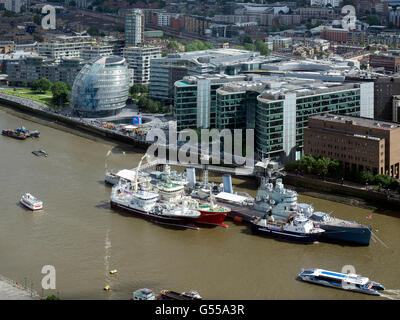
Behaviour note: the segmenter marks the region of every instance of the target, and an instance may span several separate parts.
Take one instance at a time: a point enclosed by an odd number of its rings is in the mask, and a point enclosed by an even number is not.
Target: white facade
[[[360,116],[372,119],[374,118],[374,83],[372,82],[366,82],[364,83],[360,83]]]
[[[24,0],[6,0],[5,3],[5,9],[9,11],[16,12],[14,13],[19,13],[21,12],[21,8],[24,3]]]
[[[310,0],[310,5],[313,6],[324,6],[331,5],[333,7],[338,7],[342,4],[343,0]]]
[[[113,47],[111,46],[93,46],[86,48],[82,49],[81,56],[81,58],[85,60],[89,60],[97,57],[108,56],[114,55],[113,54]]]
[[[48,57],[54,59],[57,63],[61,61],[61,58],[66,57],[75,57],[80,58],[82,51],[86,48],[90,48],[92,44],[89,37],[83,36],[78,37],[60,37],[58,41],[43,43],[39,43],[38,47],[38,51],[39,55]]]
[[[210,120],[210,108],[211,104],[210,93],[210,85],[211,83],[209,79],[202,79],[197,82],[197,128],[209,128]]]
[[[127,47],[123,49],[123,54],[125,58],[128,63],[128,68],[134,70],[133,79],[134,84],[149,84],[150,80],[150,60],[156,58],[161,58],[161,47],[152,47]]]
[[[158,22],[158,26],[170,26],[170,20],[171,16],[168,14],[162,13],[158,13],[157,16]]]

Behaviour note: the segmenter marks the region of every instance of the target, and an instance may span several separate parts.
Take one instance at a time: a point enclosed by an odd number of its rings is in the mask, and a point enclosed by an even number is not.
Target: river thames
[[[340,272],[344,265],[353,265],[357,273],[381,283],[387,288],[395,290],[400,289],[400,223],[399,212],[361,208],[299,194],[299,202],[313,203],[316,210],[332,212],[335,216],[373,226],[373,231],[384,244],[371,240],[370,246],[362,247],[323,243],[300,245],[251,235],[248,226],[227,220],[228,228],[206,228],[198,230],[174,230],[111,210],[109,204],[110,187],[104,185],[105,164],[111,169],[134,168],[144,151],[136,151],[101,139],[57,129],[57,125],[46,126],[44,120],[31,120],[0,106],[0,129],[14,129],[21,126],[41,131],[40,139],[22,141],[0,136],[0,274],[31,286],[41,295],[57,294],[63,299],[130,299],[134,290],[145,287],[151,288],[157,293],[164,289],[179,291],[197,290],[204,299],[384,299],[376,297],[324,287],[297,281],[296,278],[301,269],[317,267]],[[32,212],[19,205],[21,195],[29,191],[44,202],[44,211]],[[44,265],[53,265],[56,270],[56,290],[41,290],[42,277],[41,270]],[[234,189],[255,195],[257,185],[243,179],[233,179]],[[37,157],[30,152],[44,148],[48,153],[48,158]],[[107,293],[103,289],[107,284],[112,288]],[[111,269],[117,269],[118,273],[109,275]]]

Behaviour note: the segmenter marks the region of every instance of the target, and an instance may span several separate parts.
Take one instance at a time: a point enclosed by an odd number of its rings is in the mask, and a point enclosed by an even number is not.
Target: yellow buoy
[[[114,270],[110,270],[109,273],[112,274],[113,274],[117,273],[117,271],[115,268]]]
[[[110,286],[108,285],[104,287],[104,290],[107,291],[110,289]]]

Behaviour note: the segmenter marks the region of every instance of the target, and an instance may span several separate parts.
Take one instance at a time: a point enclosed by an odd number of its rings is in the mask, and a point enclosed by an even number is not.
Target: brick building
[[[399,168],[400,164],[400,124],[378,121],[366,118],[328,114],[309,117],[308,126],[304,131],[304,153],[310,155],[318,155],[327,157],[338,160],[342,162],[345,170],[349,172],[371,171],[375,174],[387,174],[398,179],[400,178]]]
[[[395,73],[399,71],[400,60],[400,56],[387,55],[379,54],[381,55],[373,54],[371,55],[370,56],[370,67],[376,68],[380,67],[384,67],[385,71]]]

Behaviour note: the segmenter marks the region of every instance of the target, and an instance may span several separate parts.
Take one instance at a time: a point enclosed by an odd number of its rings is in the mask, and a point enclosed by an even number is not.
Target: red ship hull
[[[194,222],[201,224],[217,225],[225,227],[229,227],[227,225],[223,223],[227,215],[230,211],[222,212],[216,212],[204,211],[200,209],[195,209],[198,210],[201,214],[201,216]]]

